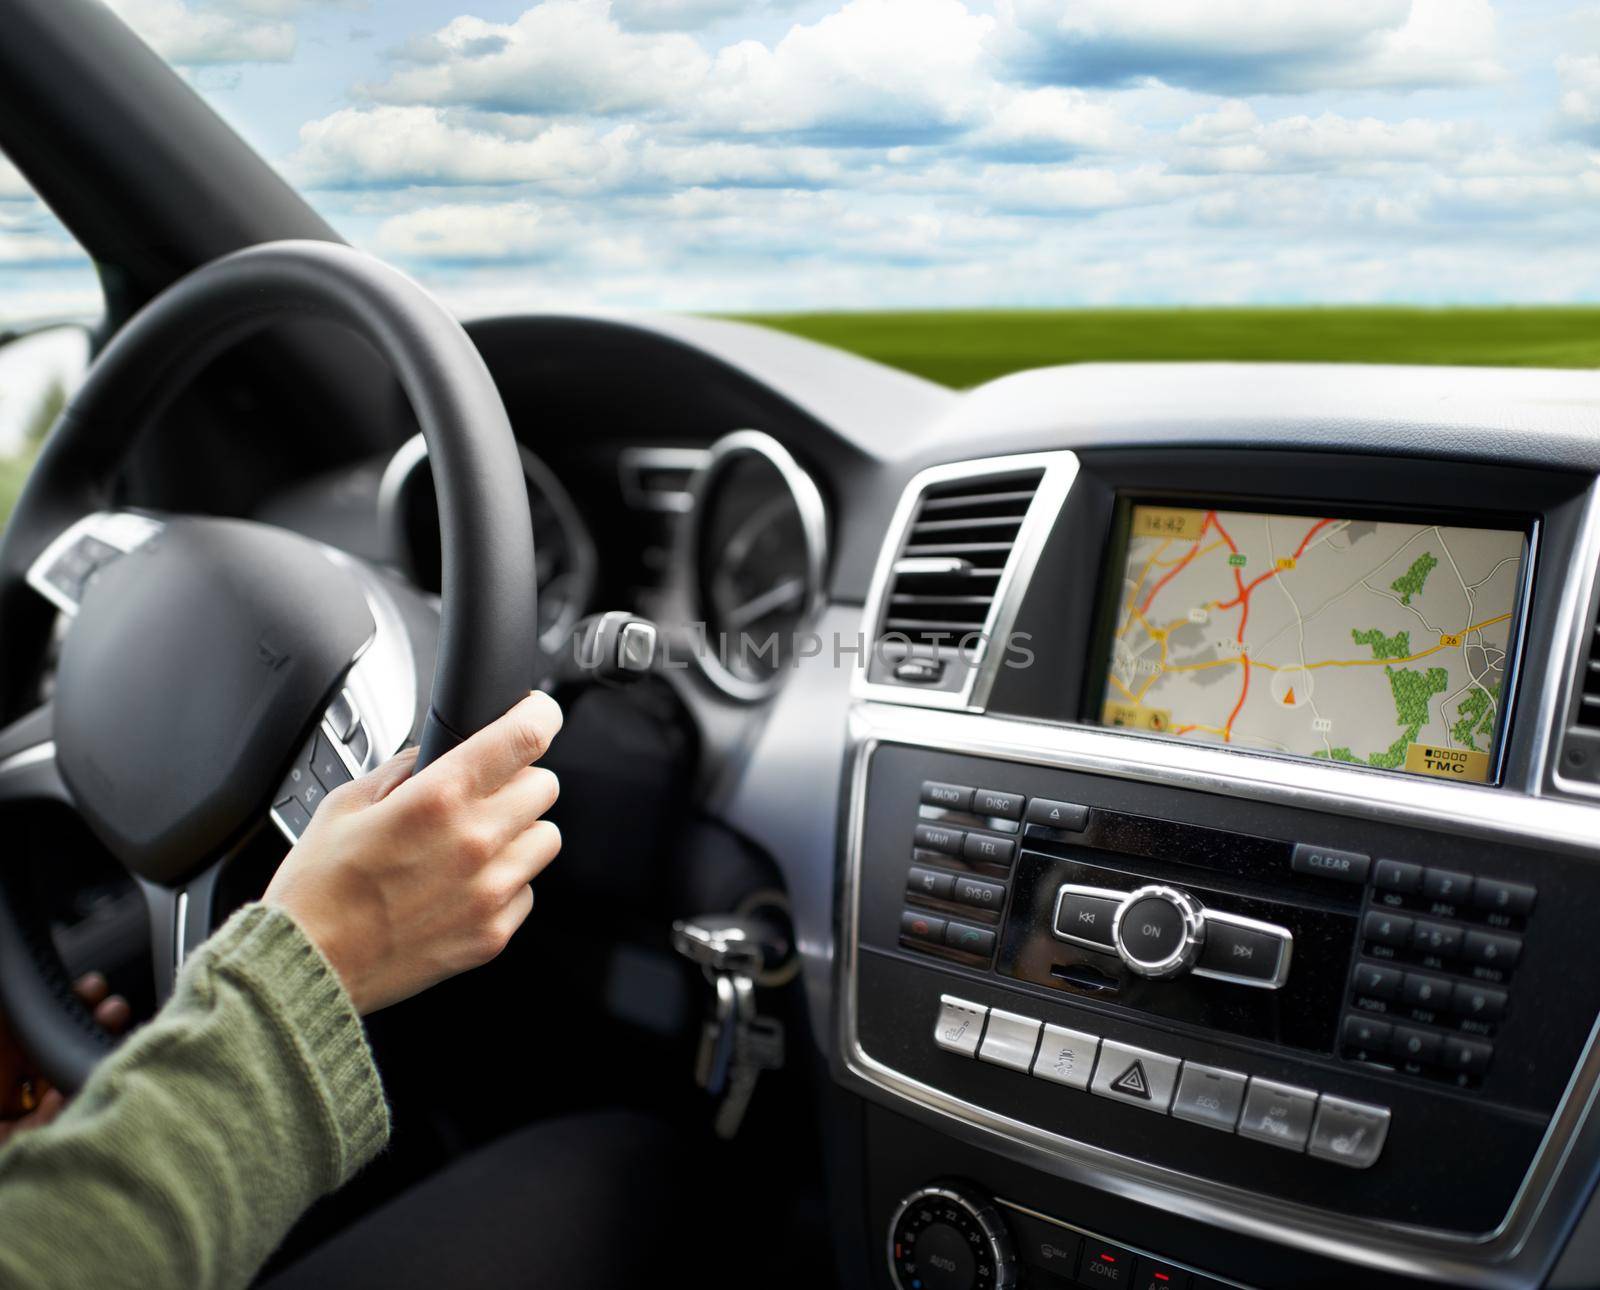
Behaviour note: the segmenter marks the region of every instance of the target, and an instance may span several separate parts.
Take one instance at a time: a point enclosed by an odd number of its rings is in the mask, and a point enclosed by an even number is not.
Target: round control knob
[[[995,1204],[961,1185],[945,1183],[921,1188],[904,1199],[895,1212],[889,1228],[888,1254],[892,1279],[899,1290],[1010,1290],[1017,1285],[1017,1265],[1011,1240]]]
[[[1135,890],[1123,902],[1113,917],[1112,932],[1117,953],[1132,971],[1147,978],[1162,979],[1175,976],[1189,969],[1197,958],[1205,940],[1204,909],[1185,892],[1168,886],[1152,885]]]

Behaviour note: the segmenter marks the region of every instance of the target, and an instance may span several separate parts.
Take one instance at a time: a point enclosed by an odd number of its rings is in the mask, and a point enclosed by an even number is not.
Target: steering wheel
[[[497,717],[530,690],[538,635],[532,526],[515,439],[492,377],[462,327],[429,295],[397,270],[343,245],[308,241],[263,244],[219,259],[176,282],[131,319],[104,350],[47,442],[0,540],[0,721],[0,803],[48,799],[69,805],[133,877],[148,901],[156,993],[164,998],[184,955],[211,932],[211,898],[222,862],[264,826],[297,836],[331,781],[362,771],[420,735],[419,768]],[[283,529],[232,519],[157,514],[113,507],[116,471],[139,430],[217,353],[267,324],[298,318],[338,322],[362,336],[390,363],[422,428],[436,483],[442,540],[442,594],[437,625],[399,611],[386,579],[357,560]],[[0,1002],[48,1079],[74,1092],[112,1044],[74,997],[43,920],[6,869],[0,867]],[[67,621],[51,701],[29,711],[59,616]],[[431,698],[421,714],[414,657],[427,657],[437,628]]]

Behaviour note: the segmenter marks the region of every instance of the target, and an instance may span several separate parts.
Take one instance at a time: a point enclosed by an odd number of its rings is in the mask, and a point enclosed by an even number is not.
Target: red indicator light
[[[1102,1252],[1099,1256],[1100,1260],[1107,1263],[1114,1263],[1117,1261],[1115,1257],[1107,1253]]]
[[[1163,1282],[1170,1281],[1171,1277],[1167,1274],[1159,1272],[1154,1272],[1153,1275],[1155,1279]]]

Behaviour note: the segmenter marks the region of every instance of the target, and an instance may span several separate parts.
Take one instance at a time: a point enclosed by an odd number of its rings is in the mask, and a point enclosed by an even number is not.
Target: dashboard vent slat
[[[895,566],[877,639],[889,634],[909,640],[914,650],[950,649],[983,630],[988,623],[997,587],[1044,474],[1042,469],[1031,468],[1020,472],[974,476],[929,485],[919,499]]]

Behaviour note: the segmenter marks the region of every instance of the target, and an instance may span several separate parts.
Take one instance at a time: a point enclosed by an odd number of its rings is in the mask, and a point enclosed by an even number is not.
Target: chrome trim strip
[[[690,619],[699,622],[703,634],[707,624],[705,608],[700,601],[699,580],[694,573],[705,499],[719,472],[743,455],[763,456],[777,471],[793,498],[800,520],[805,543],[806,587],[802,621],[809,624],[823,603],[829,553],[826,508],[816,483],[780,442],[762,431],[745,429],[733,432],[717,440],[705,455],[705,463],[692,482],[692,501],[681,531],[681,543],[676,562]],[[708,680],[728,696],[746,702],[760,701],[772,692],[784,677],[781,671],[762,682],[752,682],[736,676],[724,665],[710,642],[692,652]]]
[[[53,761],[56,754],[56,745],[52,739],[21,750],[0,761],[0,778],[4,777],[37,765]]]
[[[1008,641],[1033,571],[1078,473],[1078,456],[1068,450],[988,458],[929,467],[915,475],[901,494],[868,590],[862,621],[863,654],[852,680],[852,697],[865,700],[877,699],[935,709],[977,709],[986,703],[1006,650],[991,648],[994,640]],[[900,686],[868,681],[868,669],[893,577],[923,493],[930,486],[953,481],[1012,474],[1042,468],[1044,473],[1020,527],[998,584],[982,633],[984,644],[975,666],[969,666],[960,691],[920,690],[913,685]]]
[[[1476,1236],[1345,1216],[1175,1171],[1039,1128],[912,1078],[868,1053],[860,1042],[857,1020],[860,886],[868,772],[874,751],[888,743],[997,758],[1426,827],[1463,835],[1525,842],[1600,859],[1592,809],[1582,804],[1517,795],[1502,789],[1398,777],[1351,775],[1308,761],[1274,759],[1195,745],[1164,744],[1161,765],[1146,760],[1150,743],[1114,731],[922,710],[898,704],[854,703],[850,714],[849,789],[842,882],[838,1038],[846,1085],[920,1114],[948,1132],[1041,1170],[1223,1229],[1353,1264],[1469,1287],[1523,1287],[1536,1282],[1557,1249],[1572,1215],[1563,1209],[1544,1219],[1553,1199],[1575,1211],[1588,1199],[1588,1173],[1566,1167],[1584,1135],[1585,1161],[1595,1145],[1590,1116],[1600,1092],[1600,1018],[1595,1027],[1506,1215],[1496,1229]]]

